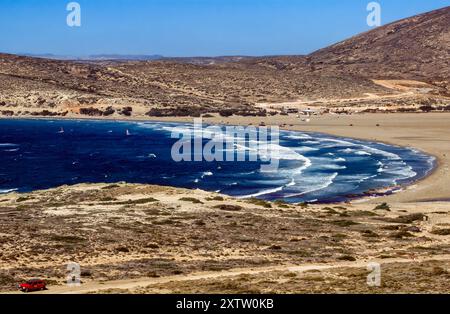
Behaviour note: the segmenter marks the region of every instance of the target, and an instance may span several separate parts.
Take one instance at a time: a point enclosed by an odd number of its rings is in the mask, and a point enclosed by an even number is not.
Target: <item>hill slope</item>
[[[309,56],[310,65],[313,65],[326,71],[352,73],[356,73],[364,77],[397,79],[401,78],[408,79],[414,79],[431,81],[437,84],[441,82],[448,87],[450,75],[450,6],[441,9],[401,20],[375,29],[318,51]]]

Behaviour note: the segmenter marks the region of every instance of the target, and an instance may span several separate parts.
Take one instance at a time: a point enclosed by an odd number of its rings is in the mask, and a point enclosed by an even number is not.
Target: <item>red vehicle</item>
[[[23,292],[31,292],[43,290],[46,290],[46,282],[42,280],[38,279],[33,279],[19,285],[19,290]]]

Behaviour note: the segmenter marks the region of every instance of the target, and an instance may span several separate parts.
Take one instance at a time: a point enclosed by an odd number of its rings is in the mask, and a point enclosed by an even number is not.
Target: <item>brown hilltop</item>
[[[398,21],[359,35],[318,51],[309,56],[309,63],[328,72],[353,73],[364,77],[377,78],[397,79],[401,78],[431,81],[437,83],[445,80],[449,88],[450,68],[450,6],[444,8]]]

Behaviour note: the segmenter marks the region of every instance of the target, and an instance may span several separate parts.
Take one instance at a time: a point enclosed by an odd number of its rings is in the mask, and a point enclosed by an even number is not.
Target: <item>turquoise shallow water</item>
[[[171,138],[171,131],[188,132],[193,128],[191,124],[136,122],[25,120],[0,120],[0,194],[12,191],[24,192],[55,187],[66,184],[112,182],[149,183],[215,191],[238,197],[256,197],[270,200],[283,199],[289,202],[335,202],[362,195],[367,191],[407,184],[424,177],[434,168],[434,158],[413,149],[312,133],[292,132],[281,132],[277,156],[280,168],[274,172],[260,172],[263,161],[231,162],[174,162],[171,156],[171,147],[179,139]],[[236,146],[236,151],[243,149],[247,157],[255,152]]]

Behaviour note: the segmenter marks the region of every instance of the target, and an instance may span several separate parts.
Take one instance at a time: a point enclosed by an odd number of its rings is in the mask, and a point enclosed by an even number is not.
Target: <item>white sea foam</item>
[[[353,143],[347,140],[334,139],[330,138],[325,138],[321,141],[336,143],[338,145],[326,146],[322,147],[333,147],[346,146],[348,147],[339,151],[346,153],[352,153],[363,154],[361,152],[381,155],[389,159],[393,160],[397,160],[402,159],[397,154],[386,151],[365,145],[357,143]]]
[[[297,134],[292,133],[286,136],[284,136],[285,138],[294,139],[301,139],[299,140],[307,139],[311,139],[311,136],[310,135],[301,133]]]
[[[355,153],[356,155],[365,156],[371,156],[372,154],[368,152],[364,151],[356,151]]]
[[[18,190],[19,189],[0,189],[0,194],[7,194]]]
[[[299,193],[295,193],[289,194],[284,197],[288,198],[299,197],[310,193],[319,191],[325,189],[334,183],[334,181],[339,174],[336,172],[329,176],[324,176],[321,178],[316,178],[316,182],[318,182],[317,184],[306,190]]]
[[[297,147],[293,148],[294,151],[299,153],[303,153],[316,151],[320,150],[317,148],[306,146],[299,146],[301,147]]]
[[[262,190],[256,193],[249,195],[238,197],[243,199],[247,198],[250,198],[257,197],[274,193],[279,192],[280,192],[283,190],[284,186],[281,186],[276,188],[270,189]]]
[[[209,172],[204,172],[201,177],[202,179],[208,176],[213,176],[213,172],[207,171]]]
[[[319,145],[320,143],[320,141],[310,140],[302,142],[302,144],[311,145]]]
[[[359,174],[356,174],[352,175],[346,175],[340,176],[340,179],[341,181],[352,182],[362,183],[370,179],[373,179],[377,177],[379,175]]]
[[[334,170],[342,170],[347,169],[347,167],[343,165],[331,164],[323,164],[325,165],[321,165],[316,168],[317,169]]]

